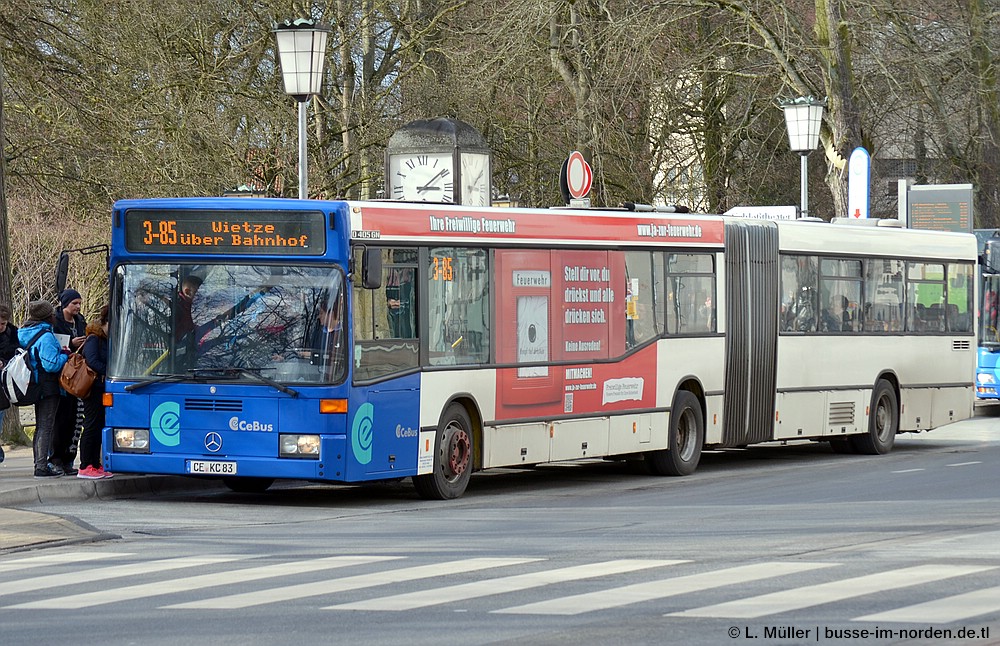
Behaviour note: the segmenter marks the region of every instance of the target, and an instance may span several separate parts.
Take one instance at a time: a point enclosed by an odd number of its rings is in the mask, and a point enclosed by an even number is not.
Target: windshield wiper
[[[255,379],[260,382],[270,386],[293,397],[299,397],[299,392],[261,374],[260,371],[272,368],[251,368],[232,366],[221,368],[194,369],[190,371],[198,375],[204,376],[204,372],[214,374],[219,378],[223,378],[246,375]]]
[[[175,382],[190,378],[197,381],[222,380],[242,375],[246,375],[293,397],[299,397],[299,392],[261,374],[259,368],[228,367],[224,368],[196,368],[188,369],[186,374],[163,374],[126,386],[125,391],[130,392],[156,383]]]
[[[171,373],[169,374],[160,374],[148,379],[128,385],[124,389],[127,393],[156,383],[178,381],[184,379],[186,375]]]
[[[250,376],[265,384],[269,385],[280,391],[285,393],[293,397],[299,397],[299,392],[280,383],[262,374],[260,371],[273,368],[252,368],[234,367],[229,369],[240,374]]]
[[[187,379],[192,379],[197,381],[218,380],[227,378],[226,375],[206,374],[204,373],[215,373],[219,371],[212,369],[207,370],[203,369],[188,369],[186,374],[171,373],[169,374],[160,374],[148,379],[126,386],[125,391],[130,392],[157,383],[165,383],[181,381]]]

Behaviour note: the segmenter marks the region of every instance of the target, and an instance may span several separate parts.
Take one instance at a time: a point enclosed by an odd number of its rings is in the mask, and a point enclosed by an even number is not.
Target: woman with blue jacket
[[[53,332],[55,309],[49,302],[40,300],[29,303],[28,308],[29,317],[18,331],[18,342],[27,350],[30,364],[41,389],[40,398],[35,404],[35,431],[33,440],[34,462],[34,477],[39,478],[55,478],[64,475],[62,468],[50,463],[56,418],[61,393],[59,375],[67,360],[67,352],[63,350]]]
[[[101,436],[105,422],[105,411],[103,402],[104,386],[108,356],[109,305],[103,305],[99,318],[87,325],[86,331],[87,335],[82,350],[87,364],[97,375],[88,396],[82,400],[84,408],[84,430],[80,440],[80,468],[76,477],[87,479],[100,479],[113,477],[113,474],[104,470],[101,461]]]

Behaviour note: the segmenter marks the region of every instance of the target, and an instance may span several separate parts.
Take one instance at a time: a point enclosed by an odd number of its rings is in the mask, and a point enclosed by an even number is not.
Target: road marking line
[[[246,557],[227,555],[219,556],[185,557],[142,562],[84,570],[6,582],[0,592],[0,598],[19,593],[55,587],[65,587],[76,584],[85,585],[98,581],[198,566],[208,565],[239,560]]]
[[[544,560],[536,558],[477,558],[365,574],[343,578],[288,586],[185,603],[163,606],[169,609],[233,609],[287,601],[314,596],[325,595],[388,584],[521,564]]]
[[[552,584],[690,562],[682,560],[638,560],[624,559],[562,568],[473,582],[331,606],[322,609],[402,611],[529,589]]]
[[[704,590],[778,576],[834,566],[834,563],[811,563],[769,562],[758,564],[741,566],[714,571],[630,585],[496,610],[492,613],[505,614],[574,615],[592,611],[607,609]]]
[[[124,558],[133,556],[133,553],[93,552],[67,552],[69,553],[49,554],[8,561],[0,562],[0,573],[16,571],[43,566],[61,564],[76,564],[94,560],[114,558]]]
[[[891,473],[901,474],[902,473],[907,473],[924,471],[926,469],[920,468],[914,468],[912,469],[899,470],[891,471]]]
[[[994,569],[996,566],[969,566],[934,564],[911,567],[793,589],[722,603],[670,614],[665,616],[732,618],[755,618],[805,608],[879,592],[917,585]]]
[[[970,461],[968,462],[948,464],[945,466],[950,467],[958,467],[974,465],[978,464],[982,464],[982,461]]]
[[[859,617],[851,621],[883,621],[943,624],[967,619],[1000,610],[1000,586],[998,586],[943,598],[884,612]]]
[[[263,566],[194,576],[166,581],[158,581],[43,600],[10,606],[16,608],[74,609],[194,590],[217,586],[244,583],[269,578],[365,564],[401,558],[394,556],[338,556]]]

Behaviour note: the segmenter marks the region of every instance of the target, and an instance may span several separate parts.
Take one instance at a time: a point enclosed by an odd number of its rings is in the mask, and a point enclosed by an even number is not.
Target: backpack
[[[43,329],[34,335],[24,348],[18,348],[11,359],[0,372],[0,390],[2,394],[0,398],[0,407],[6,399],[7,406],[12,405],[23,406],[35,404],[41,398],[41,386],[29,360],[29,351],[33,345],[47,330]],[[40,360],[36,348],[35,352],[35,363],[40,367]]]

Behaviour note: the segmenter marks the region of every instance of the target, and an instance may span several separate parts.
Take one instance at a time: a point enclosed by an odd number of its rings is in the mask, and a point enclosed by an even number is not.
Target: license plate
[[[237,475],[237,462],[201,461],[192,460],[188,462],[188,472],[193,474],[216,475]]]

